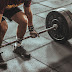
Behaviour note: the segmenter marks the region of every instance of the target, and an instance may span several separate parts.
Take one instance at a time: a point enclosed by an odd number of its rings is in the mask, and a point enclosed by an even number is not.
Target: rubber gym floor
[[[22,44],[26,50],[30,52],[31,56],[31,59],[26,61],[26,60],[21,59],[20,57],[13,53],[13,51],[14,47],[13,49],[14,44],[12,44],[8,46],[1,48],[0,51],[4,51],[3,52],[2,56],[5,61],[7,64],[7,68],[6,70],[0,69],[0,72],[72,72],[72,39],[68,40],[65,44],[61,44],[57,43],[52,39],[51,38],[46,31],[45,33],[44,33],[39,36],[41,37],[34,38],[30,38],[22,41]],[[42,0],[33,0],[31,5],[31,9],[33,13],[33,22],[35,29],[37,32],[41,31],[46,28],[45,25],[45,19],[48,13],[53,10],[60,8],[66,8],[72,12],[72,0],[44,0],[46,1]],[[8,29],[4,38],[3,43],[3,44],[8,43],[12,41],[16,40],[16,35],[17,23],[13,22],[15,21],[10,22],[10,21],[6,19],[6,20],[8,24]],[[29,34],[28,27],[26,32],[25,37],[29,35]],[[24,11],[23,9],[23,5],[18,6]]]

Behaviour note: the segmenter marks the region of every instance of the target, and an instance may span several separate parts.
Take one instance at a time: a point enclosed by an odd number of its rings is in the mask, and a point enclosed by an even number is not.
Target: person
[[[21,44],[22,40],[21,39],[23,38],[26,31],[27,25],[28,23],[28,27],[31,37],[34,38],[38,36],[38,35],[34,28],[33,23],[33,17],[31,9],[30,5],[31,7],[31,0],[0,0],[0,46],[1,46],[3,39],[8,28],[8,26],[6,20],[5,21],[4,16],[7,17],[11,22],[13,20],[18,23],[17,32],[16,36],[17,42],[15,43],[14,50],[13,52],[21,56],[22,56],[27,59],[30,59],[30,54],[25,50]],[[2,68],[6,69],[7,67],[7,65],[4,61],[1,54],[0,55],[0,68]],[[24,3],[23,8],[24,8],[24,12],[22,12],[22,10],[17,6],[23,3]]]

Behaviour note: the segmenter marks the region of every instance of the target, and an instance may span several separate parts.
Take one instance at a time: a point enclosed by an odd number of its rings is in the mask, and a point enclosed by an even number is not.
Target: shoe
[[[7,70],[7,63],[5,63],[1,55],[1,52],[0,55],[0,68],[5,70],[6,68]]]
[[[29,60],[31,56],[30,55],[23,47],[24,46],[18,46],[20,47],[15,47],[14,51],[13,52],[20,56],[20,57],[24,59],[24,58],[28,60],[28,58]]]

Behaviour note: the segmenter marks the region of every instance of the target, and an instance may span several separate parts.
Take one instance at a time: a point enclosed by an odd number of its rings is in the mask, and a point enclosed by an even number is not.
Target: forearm
[[[0,31],[1,29],[1,25],[2,15],[4,14],[0,14]]]
[[[28,26],[32,26],[33,24],[33,17],[32,12],[30,8],[31,7],[27,8],[24,8],[25,13],[28,19]]]
[[[33,24],[33,18],[32,13],[31,11],[28,15],[27,13],[28,21],[28,26],[32,26]]]

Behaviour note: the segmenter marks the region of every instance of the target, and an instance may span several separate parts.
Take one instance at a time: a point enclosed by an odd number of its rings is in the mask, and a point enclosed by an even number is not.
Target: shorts
[[[5,9],[3,15],[3,16],[7,17],[10,21],[12,21],[11,18],[11,17],[17,13],[18,12],[22,11],[20,8],[16,7],[9,9]],[[4,19],[6,18],[2,17],[2,21],[6,20]]]

